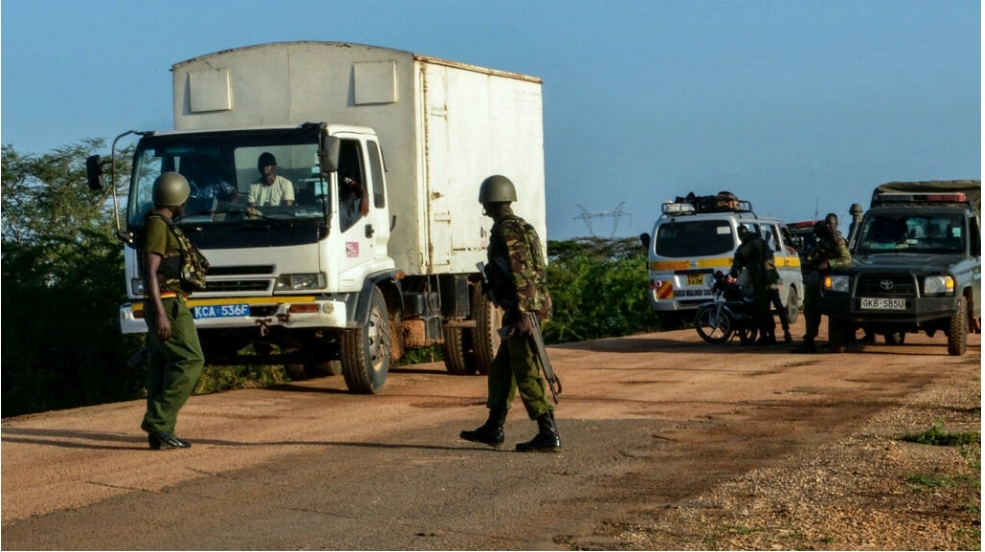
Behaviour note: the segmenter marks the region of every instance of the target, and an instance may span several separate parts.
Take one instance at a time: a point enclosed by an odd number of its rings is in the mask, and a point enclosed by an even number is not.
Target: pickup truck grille
[[[860,277],[857,287],[857,295],[868,297],[916,297],[915,282],[911,275],[906,274],[902,275],[898,274],[868,274]]]

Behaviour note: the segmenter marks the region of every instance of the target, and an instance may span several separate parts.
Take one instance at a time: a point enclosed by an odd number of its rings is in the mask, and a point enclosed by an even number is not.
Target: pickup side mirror
[[[322,173],[327,175],[338,170],[339,155],[341,140],[333,136],[325,136],[322,141],[319,148],[318,155]]]
[[[649,249],[651,241],[651,237],[649,233],[641,233],[639,236],[640,241],[644,248]]]
[[[101,155],[92,155],[86,159],[86,171],[88,186],[92,191],[98,191],[102,190],[104,186],[103,181],[104,172],[103,172]]]

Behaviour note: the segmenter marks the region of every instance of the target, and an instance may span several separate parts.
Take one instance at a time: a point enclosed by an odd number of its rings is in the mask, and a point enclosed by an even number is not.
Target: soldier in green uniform
[[[820,295],[820,288],[824,272],[833,267],[837,268],[850,266],[852,261],[847,243],[838,230],[838,216],[830,212],[823,221],[818,221],[814,227],[814,233],[818,240],[818,244],[806,259],[810,264],[812,270],[804,281],[805,290],[804,309],[806,332],[803,342],[791,351],[797,353],[817,353],[817,348],[814,342],[818,334],[821,316],[818,303]]]
[[[155,206],[146,215],[137,246],[145,292],[144,308],[145,320],[148,326],[147,345],[147,407],[141,428],[148,433],[149,447],[156,450],[191,447],[190,443],[175,436],[174,431],[178,413],[193,391],[204,365],[204,358],[192,315],[185,302],[190,285],[181,278],[187,255],[193,254],[188,248],[194,249],[171,220],[182,215],[190,190],[187,180],[178,172],[165,172],[154,182],[152,194]]]
[[[554,418],[553,407],[546,399],[546,383],[540,372],[540,361],[536,352],[532,324],[527,313],[535,313],[539,321],[546,321],[551,313],[551,303],[546,284],[546,265],[540,239],[531,225],[513,213],[510,204],[518,199],[512,182],[504,176],[495,175],[484,180],[480,188],[479,201],[483,206],[484,214],[494,220],[487,252],[488,261],[487,278],[494,302],[504,310],[503,328],[511,328],[509,336],[503,339],[488,372],[488,397],[489,419],[476,430],[461,431],[460,438],[499,447],[504,441],[503,425],[517,389],[529,418],[537,421],[539,432],[531,441],[517,444],[515,449],[520,452],[556,452],[562,448]]]
[[[768,275],[766,265],[768,250],[768,245],[758,233],[751,231],[744,226],[739,226],[737,230],[741,243],[736,251],[731,272],[733,277],[738,274],[739,270],[746,269],[749,274],[749,279],[753,289],[753,300],[756,310],[757,325],[760,337],[755,344],[759,345],[772,345],[776,343],[775,334],[775,322],[772,316]]]

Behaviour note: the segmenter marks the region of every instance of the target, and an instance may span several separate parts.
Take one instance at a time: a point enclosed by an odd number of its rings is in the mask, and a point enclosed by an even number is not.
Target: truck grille
[[[857,295],[868,297],[916,297],[916,292],[914,279],[910,275],[888,274],[868,274],[860,277],[857,288]]]
[[[265,292],[270,290],[272,280],[267,279],[261,280],[207,280],[205,292]]]

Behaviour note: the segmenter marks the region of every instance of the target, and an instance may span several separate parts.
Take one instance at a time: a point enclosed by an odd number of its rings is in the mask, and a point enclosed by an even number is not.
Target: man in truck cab
[[[288,206],[293,205],[295,198],[293,182],[276,174],[277,163],[274,155],[268,152],[263,152],[258,159],[258,170],[261,176],[258,180],[250,185],[247,198],[249,207],[260,207],[284,205]]]

